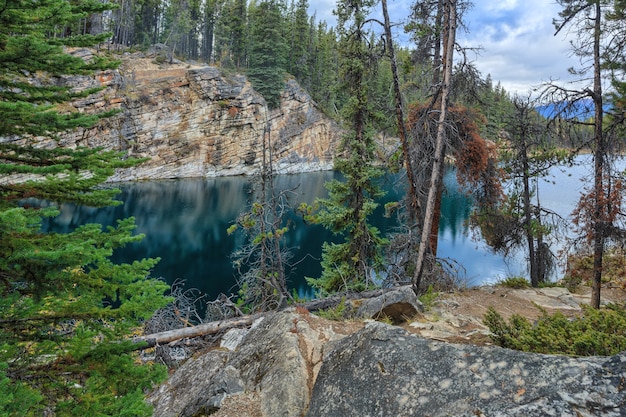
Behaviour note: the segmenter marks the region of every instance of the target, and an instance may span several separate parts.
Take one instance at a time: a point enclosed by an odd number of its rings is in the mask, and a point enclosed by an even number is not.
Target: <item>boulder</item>
[[[226,351],[215,350],[196,358],[189,359],[171,375],[169,379],[150,395],[149,400],[154,406],[154,417],[191,417],[196,415],[200,412],[208,414],[218,409],[226,395],[242,392],[244,384],[239,375],[237,370],[227,365],[228,355]]]
[[[495,347],[482,347],[470,345],[459,345],[429,340],[413,335],[400,328],[376,322],[366,324],[364,329],[335,343],[332,351],[325,357],[313,389],[307,417],[365,416],[622,416],[626,414],[626,353],[610,357],[577,358],[526,353]]]
[[[374,298],[360,300],[360,305],[356,311],[356,316],[362,318],[369,318],[377,320],[385,318],[390,320],[394,323],[399,323],[404,322],[414,317],[419,313],[425,311],[423,305],[419,300],[410,286],[403,286],[394,289]]]
[[[197,358],[190,359],[173,374],[168,380],[149,396],[149,402],[154,405],[154,417],[188,417],[212,413],[220,409],[225,399],[254,393],[258,399],[258,415],[270,417],[301,417],[308,406],[313,382],[321,364],[323,343],[336,337],[331,328],[312,327],[308,321],[314,316],[296,314],[291,312],[270,313],[246,333],[241,342],[231,351],[220,349],[213,350]]]

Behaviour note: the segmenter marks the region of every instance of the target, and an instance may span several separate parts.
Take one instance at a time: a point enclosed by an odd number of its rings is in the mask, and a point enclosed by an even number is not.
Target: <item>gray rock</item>
[[[573,358],[561,356],[530,354],[501,348],[451,344],[427,340],[410,334],[402,329],[379,323],[369,323],[363,330],[336,343],[333,350],[325,358],[314,387],[307,417],[370,416],[625,416],[626,410],[626,353],[606,358]]]
[[[300,351],[298,333],[295,326],[298,320],[295,314],[285,314],[277,313],[269,316],[248,334],[239,349],[229,362],[234,367],[240,370],[242,377],[246,383],[246,390],[251,391],[258,390],[261,394],[262,415],[267,416],[299,416],[308,404],[310,396],[308,385],[309,379],[306,360]]]
[[[314,378],[314,366],[321,361],[321,346],[324,340],[328,340],[326,334],[313,331],[305,320],[295,313],[284,312],[271,314],[251,328],[234,351],[218,350],[212,351],[196,359],[191,359],[182,366],[156,391],[149,398],[155,409],[154,417],[193,416],[212,413],[220,408],[224,398],[244,393],[257,392],[260,398],[260,415],[270,417],[301,417],[308,405]]]
[[[245,329],[234,328],[228,331],[222,338],[220,343],[220,347],[231,351],[235,350],[241,343],[244,338],[247,334],[249,330]]]
[[[404,322],[414,317],[415,315],[424,311],[424,307],[415,294],[410,286],[403,286],[371,299],[364,299],[356,312],[356,317],[378,319],[387,318],[391,319],[394,323],[399,323]]]
[[[190,417],[202,412],[207,414],[218,409],[225,396],[243,391],[243,383],[236,369],[227,365],[228,354],[224,351],[215,350],[208,353],[196,359],[190,359],[184,364],[162,385],[150,395],[149,400],[154,406],[154,417]]]

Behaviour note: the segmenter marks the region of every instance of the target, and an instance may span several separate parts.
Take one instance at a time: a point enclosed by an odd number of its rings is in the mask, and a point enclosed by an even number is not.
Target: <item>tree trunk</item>
[[[143,344],[138,349],[144,349],[186,338],[190,338],[213,334],[232,328],[247,326],[251,325],[256,319],[260,318],[264,314],[256,314],[219,321],[206,323],[195,326],[161,332],[133,338],[133,342]]]
[[[537,253],[532,228],[531,195],[529,174],[528,151],[527,145],[523,144],[520,154],[522,160],[523,182],[523,197],[524,227],[528,248],[530,269],[531,287],[539,287],[538,268],[538,264]]]
[[[413,289],[416,295],[419,291],[419,287],[427,265],[427,251],[431,241],[430,237],[436,211],[437,196],[440,186],[444,167],[446,132],[445,133],[448,102],[451,82],[456,25],[456,0],[446,0],[444,4],[444,24],[443,71],[443,79],[441,87],[441,101],[436,140],[435,153],[424,217],[423,227],[419,246],[416,266],[414,276],[412,281]]]
[[[593,53],[594,65],[594,83],[592,96],[595,108],[594,133],[595,150],[594,155],[594,197],[593,230],[594,235],[593,252],[593,273],[591,305],[596,309],[600,307],[600,293],[602,277],[604,246],[605,248],[605,233],[604,196],[604,165],[606,149],[606,145],[604,140],[602,119],[603,115],[603,107],[601,77],[600,45],[601,29],[601,7],[600,0],[595,0],[594,38],[594,49]]]
[[[382,7],[384,19],[384,27],[388,53],[390,60],[393,79],[394,94],[396,119],[397,119],[398,130],[405,161],[405,167],[407,174],[407,179],[409,184],[408,191],[408,205],[407,210],[408,214],[409,234],[410,234],[416,221],[419,204],[417,196],[417,186],[411,160],[408,141],[404,119],[404,108],[400,89],[394,45],[391,30],[386,0],[382,0]]]

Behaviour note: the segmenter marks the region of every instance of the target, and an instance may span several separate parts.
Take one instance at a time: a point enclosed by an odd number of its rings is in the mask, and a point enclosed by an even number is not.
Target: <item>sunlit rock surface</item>
[[[572,358],[563,356],[530,354],[501,348],[451,344],[421,338],[396,327],[374,322],[367,325],[362,331],[341,340],[325,358],[314,387],[307,417],[362,416],[618,416],[626,415],[626,354],[605,358]]]
[[[95,146],[124,151],[133,157],[146,157],[150,160],[136,168],[120,170],[111,181],[253,174],[257,172],[263,159],[264,145],[266,161],[271,157],[274,171],[279,173],[302,172],[331,169],[336,145],[341,134],[338,126],[321,112],[308,94],[292,79],[286,81],[281,97],[281,108],[269,110],[262,96],[258,94],[244,75],[226,74],[218,68],[196,64],[172,63],[156,63],[155,57],[141,54],[126,54],[119,69],[99,73],[94,77],[69,77],[58,82],[81,88],[105,86],[104,90],[67,106],[66,111],[88,112],[116,109],[120,112],[113,117],[103,120],[94,128],[77,130],[63,136],[60,143],[64,146]],[[89,60],[89,53],[80,49],[77,53]]]
[[[285,311],[268,315],[234,343],[190,359],[150,396],[157,417],[192,416],[206,415],[248,417],[302,416],[317,417],[362,416],[624,416],[626,408],[626,354],[604,357],[576,358],[525,353],[496,347],[440,342],[412,334],[399,327],[371,321],[356,328],[349,322],[339,323],[319,318],[312,314]]]

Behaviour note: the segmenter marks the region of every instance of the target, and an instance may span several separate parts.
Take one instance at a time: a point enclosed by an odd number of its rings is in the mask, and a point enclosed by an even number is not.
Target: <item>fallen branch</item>
[[[267,313],[257,313],[257,314],[241,316],[223,320],[200,324],[199,325],[166,331],[133,338],[133,342],[143,344],[137,349],[145,349],[172,342],[181,339],[198,337],[218,333],[233,328],[249,326],[257,319],[264,316]],[[321,299],[314,300],[304,303],[297,304],[296,306],[304,308],[311,312],[336,307],[343,299],[363,299],[377,297],[393,289],[380,289],[361,293],[352,293],[341,295],[337,295]]]
[[[397,288],[384,289],[380,289],[357,293],[350,293],[339,295],[335,295],[328,297],[314,300],[301,304],[297,304],[298,306],[303,307],[312,312],[336,307],[342,300],[365,299],[376,297],[382,295],[386,292],[397,289]]]
[[[133,342],[143,344],[138,349],[144,349],[186,338],[192,338],[217,333],[224,330],[237,327],[250,326],[256,319],[261,318],[263,314],[255,314],[246,316],[201,324],[192,327],[188,327],[161,332],[133,338]]]

